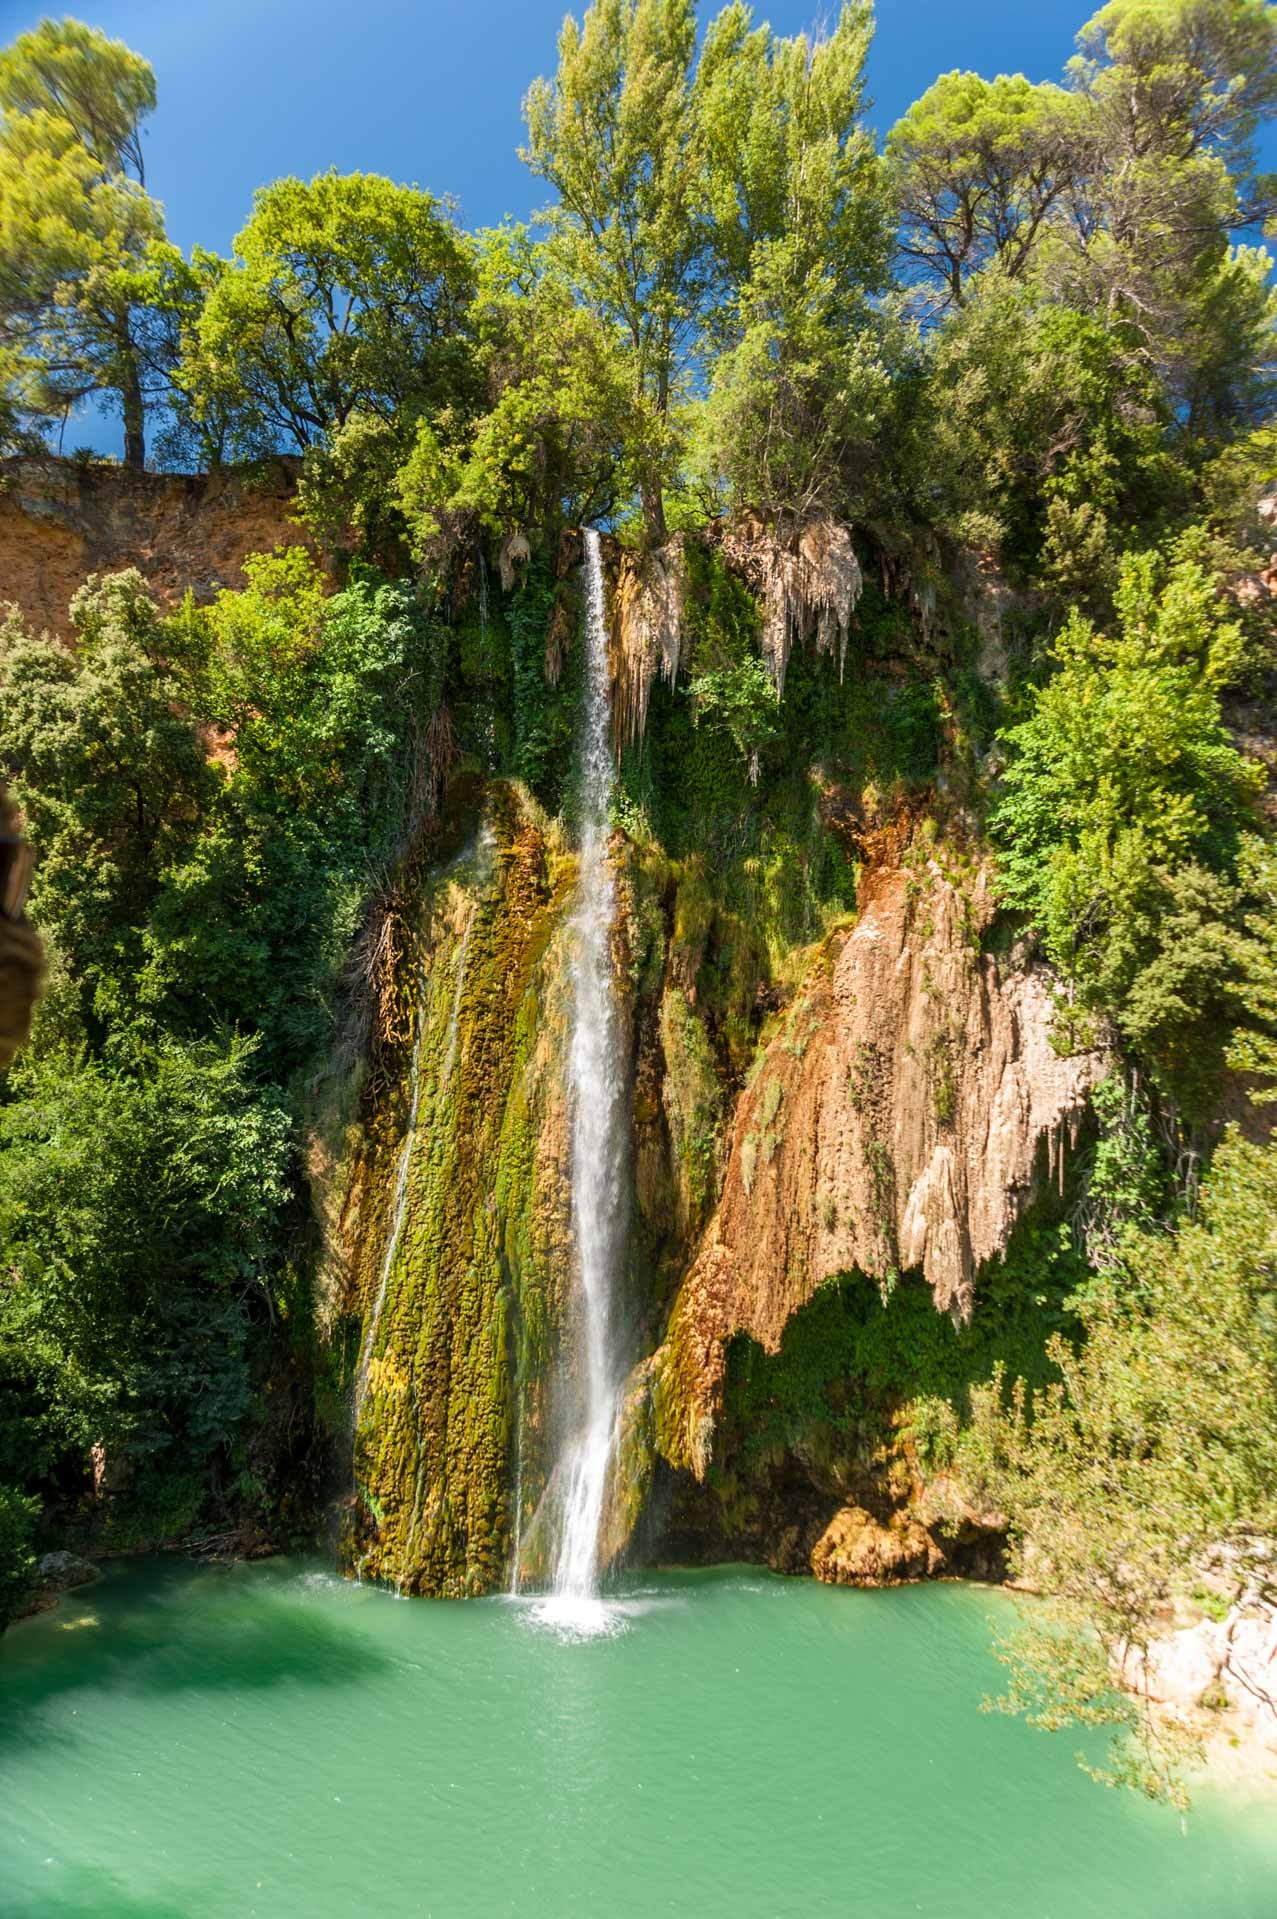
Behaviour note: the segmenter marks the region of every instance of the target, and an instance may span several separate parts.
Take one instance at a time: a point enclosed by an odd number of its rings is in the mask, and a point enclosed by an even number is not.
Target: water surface
[[[955,1585],[861,1594],[739,1570],[652,1577],[625,1599],[615,1634],[572,1644],[536,1626],[526,1603],[401,1601],[294,1560],[220,1569],[153,1561],[116,1565],[102,1583],[0,1639],[0,1912],[8,1919],[522,1919],[824,1919],[825,1914],[906,1919],[1272,1919],[1277,1910],[1277,1819],[1271,1802],[1201,1797],[1184,1832],[1177,1815],[1092,1785],[1072,1764],[1074,1743],[978,1710],[999,1675],[988,1653],[989,1617],[1007,1612],[1001,1595]]]

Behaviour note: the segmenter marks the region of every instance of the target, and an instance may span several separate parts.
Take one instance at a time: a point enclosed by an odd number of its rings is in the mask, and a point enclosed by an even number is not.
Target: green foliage
[[[252,1512],[265,1482],[251,1460],[271,1417],[260,1384],[274,1366],[307,1366],[290,1237],[299,1192],[297,1083],[343,1019],[341,983],[374,877],[420,832],[432,787],[425,728],[442,701],[448,645],[415,586],[362,573],[330,595],[312,559],[296,548],[248,562],[249,586],[164,620],[135,572],[90,582],[75,599],[76,653],[8,627],[0,667],[5,693],[0,741],[40,856],[31,909],[53,952],[53,983],[26,1062],[12,1073],[0,1112],[1,1474],[59,1504],[80,1494],[90,1445],[128,1468],[111,1510],[112,1537],[152,1540],[167,1526],[189,1527],[215,1496]]]
[[[1009,283],[1022,282],[1032,303],[1075,311],[1097,323],[1127,365],[1152,368],[1178,419],[1193,433],[1227,431],[1265,411],[1271,399],[1273,303],[1266,257],[1229,246],[1229,237],[1270,211],[1270,188],[1255,173],[1254,134],[1277,98],[1277,28],[1263,0],[1116,0],[1082,28],[1066,91],[1003,76],[991,83],[957,72],[939,80],[892,131],[886,149],[902,221],[901,250],[928,307],[963,308],[977,285],[996,301]]]
[[[697,378],[712,385],[696,429],[702,443],[693,461],[700,491],[725,488],[736,503],[800,514],[830,503],[849,442],[869,439],[886,382],[872,338],[887,255],[886,209],[871,138],[859,123],[870,13],[862,4],[845,5],[828,37],[779,39],[736,0],[710,25],[698,60],[693,0],[596,0],[580,26],[569,16],[560,34],[558,75],[534,83],[525,103],[529,137],[524,157],[559,195],[550,212],[551,247],[566,282],[612,337],[632,393],[624,474],[641,501],[646,537],[657,542],[666,534],[665,489],[679,476]]]
[[[1008,280],[1024,274],[1044,221],[1071,185],[1070,156],[1066,134],[1070,102],[1058,86],[1030,84],[1022,75],[1001,75],[990,83],[974,73],[954,71],[939,78],[892,129],[886,144],[886,159],[901,218],[900,250],[936,304],[961,306],[968,297],[972,278],[991,264]]]
[[[712,250],[728,292],[714,306],[708,330],[717,347],[708,400],[697,423],[697,459],[707,491],[722,486],[731,505],[759,510],[768,518],[799,521],[813,513],[846,510],[846,479],[881,427],[890,382],[883,357],[881,306],[889,246],[887,205],[873,140],[861,122],[871,15],[867,5],[844,5],[828,34],[780,39],[766,26],[753,28],[748,7],[726,6],[707,31],[694,92]]]
[[[1179,1794],[1178,1751],[1159,1720],[1113,1685],[1119,1660],[1139,1660],[1163,1625],[1174,1597],[1209,1567],[1239,1594],[1268,1573],[1268,1540],[1277,1521],[1277,1241],[1277,1153],[1230,1135],[1215,1158],[1196,1217],[1182,1221],[1173,1237],[1156,1229],[1126,1238],[1118,1267],[1084,1287],[1076,1302],[1085,1338],[1078,1346],[1055,1340],[1048,1352],[1062,1377],[1030,1395],[1021,1384],[1009,1404],[994,1385],[978,1396],[975,1421],[986,1488],[1009,1515],[1018,1564],[1032,1567],[1034,1583],[1057,1596],[1055,1626],[1017,1649],[1009,1704],[1051,1726],[1110,1723],[1140,1739],[1134,1756],[1120,1752],[1115,1776],[1156,1796]]]
[[[104,1021],[128,994],[140,960],[141,929],[155,901],[163,870],[187,852],[218,786],[190,720],[178,711],[179,685],[160,659],[160,622],[139,574],[132,572],[86,582],[71,610],[80,649],[75,655],[10,623],[0,647],[0,752],[11,770],[41,856],[34,908],[41,922],[53,929],[83,994],[85,1014]]]
[[[228,263],[198,253],[194,264],[207,281],[207,295],[187,341],[180,377],[199,421],[220,420],[227,450],[243,458],[292,447],[308,456],[302,502],[318,531],[340,544],[355,534],[373,554],[398,531],[383,520],[395,475],[418,421],[464,416],[474,386],[466,315],[475,284],[470,250],[442,204],[429,195],[374,175],[327,172],[306,183],[290,177],[260,191]]]
[[[1253,1095],[1259,1105],[1277,1102],[1277,851],[1270,842],[1248,835],[1238,860],[1238,881],[1245,908],[1240,927],[1233,928],[1232,955],[1240,975],[1241,1018],[1230,1045],[1227,1064],[1254,1077]]]
[[[1240,635],[1223,616],[1212,582],[1195,562],[1179,558],[1168,566],[1149,553],[1126,562],[1117,591],[1117,630],[1103,637],[1076,614],[1055,642],[1055,675],[1031,695],[1031,715],[1005,735],[1012,752],[991,824],[1001,850],[1003,896],[1040,929],[1047,952],[1069,981],[1077,1012],[1107,1015],[1173,1094],[1192,1102],[1209,1085],[1230,1001],[1232,871],[1257,788],[1257,772],[1232,745],[1221,720],[1218,691],[1236,661]]]
[[[36,1564],[32,1546],[39,1503],[12,1487],[0,1483],[0,1633],[19,1610],[31,1586]]]
[[[907,1405],[910,1419],[946,1431],[969,1418],[972,1390],[990,1382],[1004,1365],[1040,1385],[1055,1376],[1047,1345],[1054,1336],[1071,1337],[1076,1326],[1067,1302],[1087,1271],[1067,1229],[1047,1213],[1028,1219],[1015,1231],[1005,1259],[992,1262],[979,1274],[973,1320],[963,1328],[936,1311],[929,1289],[911,1275],[885,1292],[859,1274],[827,1282],[787,1324],[778,1355],[768,1356],[743,1335],[730,1348],[721,1428],[725,1437],[716,1454],[758,1465],[821,1438],[826,1454],[862,1459],[889,1438],[893,1414]]]
[[[287,1303],[287,1280],[279,1255],[280,1222],[288,1191],[292,1140],[281,1095],[254,1083],[251,1046],[235,1041],[224,1047],[163,1045],[141,1062],[115,1067],[56,1052],[14,1071],[15,1101],[0,1109],[0,1373],[0,1474],[11,1482],[72,1487],[86,1471],[89,1445],[99,1444],[120,1474],[141,1481],[189,1472],[228,1448],[247,1423],[254,1385],[251,1331]]]
[[[1121,1244],[1132,1230],[1147,1231],[1155,1227],[1167,1204],[1168,1172],[1155,1140],[1148,1107],[1135,1087],[1114,1073],[1093,1090],[1092,1106],[1099,1125],[1099,1136],[1086,1181],[1082,1226],[1088,1257],[1095,1268],[1109,1267],[1120,1254]]]
[[[598,0],[586,12],[581,27],[568,15],[559,34],[557,77],[534,81],[524,102],[529,136],[523,158],[559,195],[551,214],[553,243],[569,286],[612,335],[626,360],[635,403],[633,449],[648,531],[655,540],[664,535],[663,483],[677,445],[669,416],[710,288],[699,214],[700,183],[692,91],[696,30],[693,0]]]
[[[571,767],[580,681],[580,644],[572,644],[556,685],[548,683],[546,663],[547,634],[556,593],[550,567],[543,558],[532,563],[520,585],[507,602],[513,676],[513,770],[549,811],[557,811],[563,802]]]
[[[996,274],[980,284],[939,333],[930,354],[922,398],[908,428],[917,445],[908,458],[927,484],[917,508],[963,539],[995,549],[1006,562],[1046,576],[1056,591],[1089,607],[1103,607],[1116,579],[1115,556],[1133,526],[1146,527],[1181,504],[1186,484],[1165,452],[1166,404],[1155,376],[1103,320],[1065,307],[1038,302],[1023,286]]]
[[[606,325],[575,300],[553,248],[533,240],[525,227],[510,226],[479,236],[478,283],[473,310],[477,369],[485,390],[485,407],[470,421],[454,423],[449,430],[424,420],[396,482],[418,555],[426,559],[445,548],[451,532],[474,521],[498,535],[524,530],[537,533],[548,549],[563,526],[595,519],[627,483],[619,477],[635,427],[633,398],[624,359]]]
[[[140,122],[156,103],[151,67],[122,44],[78,22],[46,20],[0,53],[0,354],[20,410],[38,419],[66,417],[87,395],[109,394],[123,413],[126,463],[143,466],[146,403],[167,387],[168,342],[164,313],[182,300],[186,275],[179,255],[165,242],[162,209],[144,190]]]

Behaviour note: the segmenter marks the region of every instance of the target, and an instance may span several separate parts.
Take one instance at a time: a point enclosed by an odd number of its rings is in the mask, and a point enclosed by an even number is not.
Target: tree
[[[145,463],[145,419],[148,401],[167,382],[162,311],[184,279],[179,255],[165,242],[162,209],[144,191],[140,123],[156,102],[151,68],[123,45],[73,20],[44,22],[0,54],[0,345],[17,357],[16,389],[21,407],[36,417],[62,416],[95,391],[115,396],[123,416],[126,464],[140,470]]]
[[[964,305],[972,277],[993,263],[1008,279],[1022,278],[1030,264],[1042,227],[1070,185],[1072,156],[1066,133],[1069,102],[1060,87],[1030,84],[1022,75],[1000,76],[989,83],[973,73],[956,71],[940,77],[891,130],[884,151],[901,222],[900,254],[936,309]]]
[[[162,623],[140,575],[133,569],[115,576],[89,578],[71,606],[79,644],[76,654],[11,624],[0,643],[0,756],[9,769],[39,854],[31,911],[38,922],[52,932],[100,1018],[109,1018],[121,995],[127,1005],[140,954],[139,941],[165,867],[191,844],[220,777],[206,759],[194,721],[179,711],[180,687],[164,663]]]
[[[1030,716],[1005,735],[1011,753],[992,820],[1006,901],[1027,913],[1084,1012],[1106,1014],[1174,1096],[1196,1104],[1218,1050],[1226,1037],[1234,974],[1228,928],[1236,903],[1232,882],[1242,832],[1250,819],[1260,774],[1234,747],[1220,718],[1219,691],[1235,665],[1241,636],[1223,613],[1210,578],[1194,560],[1181,557],[1168,566],[1146,553],[1126,560],[1117,593],[1115,631],[1102,635],[1075,613],[1055,643],[1056,672],[1032,697]]]
[[[1277,103],[1277,13],[1260,0],[1115,0],[1083,27],[1068,77],[1078,108],[1069,121],[1072,183],[1066,217],[1053,224],[1042,270],[1055,296],[1122,325],[1134,349],[1148,355],[1192,428],[1201,425],[1203,412],[1247,416],[1267,402],[1275,306],[1264,289],[1268,266],[1230,252],[1229,237],[1267,215],[1274,203],[1273,182],[1255,171],[1256,129]]]
[[[185,1523],[206,1497],[208,1461],[229,1452],[248,1421],[256,1363],[250,1338],[285,1298],[286,1278],[278,1246],[293,1152],[290,1121],[279,1092],[258,1085],[249,1042],[181,1046],[168,1041],[137,1062],[104,1064],[52,1050],[17,1067],[22,1098],[0,1109],[0,1479],[40,1494],[82,1492],[88,1481],[90,1447],[101,1444],[117,1471],[127,1463],[142,1495],[172,1515],[173,1499],[186,1502]]]
[[[569,285],[606,327],[617,329],[624,341],[636,406],[634,437],[639,488],[648,535],[657,542],[665,535],[664,488],[676,445],[672,412],[700,344],[700,326],[712,286],[702,209],[702,162],[692,90],[696,37],[694,0],[596,0],[579,27],[570,15],[559,33],[557,77],[535,81],[524,102],[529,141],[521,156],[559,195],[548,216],[554,247]]]
[[[1277,100],[1277,16],[1265,0],[1113,0],[1084,27],[1063,88],[956,73],[940,79],[893,129],[885,150],[901,216],[900,250],[927,307],[962,308],[988,274],[1026,284],[1031,300],[1076,310],[1105,328],[1128,364],[1155,372],[1174,418],[1190,437],[1251,426],[1271,404],[1274,317],[1267,256],[1229,243],[1274,206],[1273,182],[1255,170],[1254,134]]]
[[[1135,1681],[1174,1604],[1208,1576],[1226,1599],[1243,1599],[1271,1577],[1271,1536],[1277,1525],[1277,1149],[1252,1145],[1230,1134],[1203,1184],[1199,1210],[1171,1235],[1160,1229],[1128,1234],[1115,1261],[1075,1299],[1084,1337],[1076,1348],[1056,1335],[1049,1348],[1060,1381],[1029,1396],[1021,1385],[1007,1408],[999,1384],[975,1391],[974,1431],[966,1443],[968,1465],[1009,1518],[1015,1568],[1050,1595],[1046,1612],[1005,1649],[1013,1680],[1005,1705],[1043,1726],[1108,1725],[1135,1738],[1104,1776],[1135,1785],[1153,1797],[1181,1797],[1184,1742],[1119,1680]]]
[[[1156,374],[1097,317],[1042,300],[1033,287],[995,272],[976,278],[962,307],[951,310],[928,344],[909,424],[905,455],[912,495],[905,509],[962,540],[994,550],[1003,564],[1048,581],[1064,600],[1099,616],[1109,611],[1121,544],[1150,522],[1183,506],[1186,478],[1166,450],[1168,411]]]
[[[767,26],[752,29],[749,8],[734,3],[711,24],[696,77],[695,104],[704,160],[710,252],[716,268],[716,299],[707,317],[707,335],[714,348],[709,400],[700,429],[703,466],[726,482],[732,503],[793,524],[817,512],[845,509],[855,460],[871,445],[886,405],[889,382],[878,297],[885,288],[890,247],[888,207],[873,141],[863,125],[864,67],[872,27],[867,5],[845,5],[827,38],[777,38]]]
[[[461,403],[469,382],[465,321],[474,281],[468,248],[445,207],[430,195],[375,175],[327,172],[306,183],[290,177],[260,191],[228,263],[197,253],[196,264],[211,282],[181,376],[201,416],[222,405],[231,419],[230,444],[241,455],[321,447],[362,415],[393,426]]]
[[[420,557],[435,552],[459,524],[477,522],[499,536],[526,531],[552,546],[562,526],[597,518],[638,481],[627,465],[635,431],[635,403],[618,337],[596,314],[575,299],[550,249],[522,227],[505,227],[480,236],[477,246],[479,269],[473,316],[477,366],[484,386],[484,403],[455,438],[445,439],[430,421],[424,421],[395,484]]]
[[[581,24],[564,21],[556,79],[536,81],[525,102],[529,138],[523,157],[559,194],[548,214],[551,249],[570,288],[624,345],[635,403],[626,434],[647,534],[656,543],[666,534],[665,491],[679,471],[693,398],[715,383],[699,464],[711,490],[725,467],[735,498],[774,513],[808,510],[829,488],[850,436],[871,434],[882,381],[869,308],[886,275],[885,213],[872,141],[860,123],[870,12],[865,4],[846,4],[827,39],[779,39],[736,0],[712,23],[698,62],[693,0],[596,0]]]
[[[139,124],[156,106],[155,75],[147,62],[124,45],[68,17],[59,23],[46,19],[36,29],[22,36],[0,59],[0,111],[23,117],[42,115],[68,126],[103,172],[130,175],[144,185],[145,171]]]

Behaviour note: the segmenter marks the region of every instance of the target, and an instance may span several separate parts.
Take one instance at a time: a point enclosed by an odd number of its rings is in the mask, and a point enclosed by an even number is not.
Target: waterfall
[[[410,1069],[410,1098],[409,1113],[398,1160],[390,1230],[381,1269],[378,1288],[358,1364],[353,1398],[352,1433],[357,1429],[367,1389],[368,1374],[379,1324],[386,1297],[391,1270],[401,1234],[406,1210],[409,1168],[415,1137],[420,1099],[422,1050],[426,1024],[427,994],[424,975],[419,973],[417,984],[417,1015]]]
[[[621,1376],[615,1345],[614,1303],[625,1254],[628,1219],[626,1176],[628,1104],[620,1025],[614,994],[611,935],[617,907],[616,887],[609,859],[609,812],[614,783],[604,592],[598,533],[585,530],[586,639],[585,684],[579,754],[580,846],[578,892],[572,920],[572,1018],[568,1065],[571,1112],[572,1212],[579,1272],[577,1342],[580,1387],[577,1421],[559,1464],[562,1504],[561,1533],[551,1595],[540,1610],[547,1620],[582,1632],[598,1628],[603,1610],[598,1601],[600,1530],[618,1419]]]

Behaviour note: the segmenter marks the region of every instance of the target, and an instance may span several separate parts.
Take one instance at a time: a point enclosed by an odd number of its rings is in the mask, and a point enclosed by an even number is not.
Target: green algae
[[[366,1386],[354,1438],[356,1507],[348,1554],[370,1575],[391,1580],[404,1590],[459,1595],[489,1591],[504,1581],[514,1522],[510,1495],[513,1452],[521,1447],[533,1477],[544,1469],[536,1439],[544,1429],[540,1393],[559,1334],[569,1253],[566,1194],[554,1123],[563,1016],[554,941],[571,888],[572,868],[544,820],[513,786],[493,787],[485,817],[492,850],[470,873],[442,875],[424,902],[421,935],[420,1103],[407,1169],[404,1211],[371,1341]],[[364,1209],[355,1292],[368,1336],[391,1229],[395,1144],[389,1115],[373,1112],[360,1179],[374,1197]],[[514,1431],[515,1405],[523,1407],[525,1432]]]

